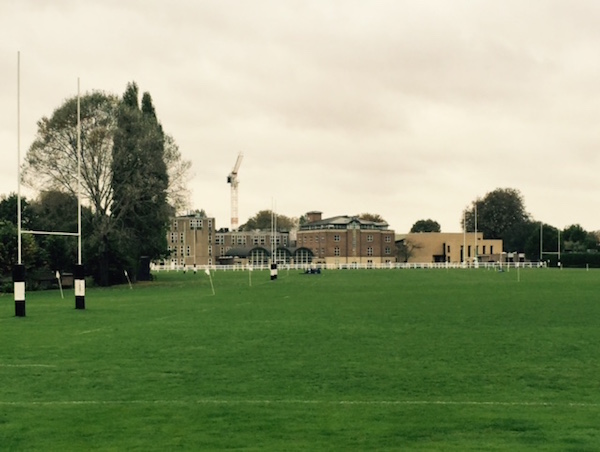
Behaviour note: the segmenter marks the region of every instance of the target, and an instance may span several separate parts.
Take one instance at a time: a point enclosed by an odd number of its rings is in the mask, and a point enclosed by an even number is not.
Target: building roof
[[[377,229],[384,230],[388,228],[388,224],[385,222],[376,222],[362,219],[356,216],[341,215],[324,219],[317,221],[306,223],[299,228],[302,231],[317,229],[346,229],[353,224],[359,226],[360,229]]]

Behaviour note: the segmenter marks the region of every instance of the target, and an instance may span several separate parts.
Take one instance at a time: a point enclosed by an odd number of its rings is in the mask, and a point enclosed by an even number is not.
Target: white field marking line
[[[0,367],[21,368],[29,368],[33,367],[44,368],[52,368],[57,367],[56,365],[46,364],[6,364],[0,363]]]
[[[194,400],[109,400],[105,401],[93,400],[39,401],[0,401],[0,406],[52,406],[85,405],[282,405],[287,404],[310,405],[337,405],[342,406],[346,405],[365,406],[395,406],[428,405],[469,406],[494,406],[517,407],[572,407],[595,408],[600,407],[600,403],[572,402],[511,402],[489,401],[449,401],[437,400],[429,401],[407,400],[370,401],[362,400],[340,400],[336,401],[318,400],[286,399],[263,400],[257,399],[236,400],[214,399],[198,399]]]
[[[96,328],[98,329],[86,330],[76,333],[76,335],[80,335],[87,334],[94,332],[97,332],[102,330],[105,328]]]

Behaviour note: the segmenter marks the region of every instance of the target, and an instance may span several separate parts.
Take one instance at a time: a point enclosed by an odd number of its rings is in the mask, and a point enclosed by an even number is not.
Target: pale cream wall
[[[461,250],[465,247],[466,252],[464,257],[467,262],[473,262],[475,255],[475,250],[477,245],[477,255],[480,261],[500,261],[503,245],[502,240],[496,239],[484,239],[483,233],[436,233],[433,232],[429,233],[411,233],[403,235],[406,242],[413,247],[412,254],[407,262],[434,262],[436,255],[448,262],[455,263],[461,263]]]

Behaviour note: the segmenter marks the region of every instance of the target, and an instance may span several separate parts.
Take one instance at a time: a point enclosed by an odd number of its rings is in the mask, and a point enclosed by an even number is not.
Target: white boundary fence
[[[353,270],[376,269],[382,270],[405,269],[482,269],[504,271],[516,268],[547,268],[547,262],[507,262],[503,263],[497,262],[463,263],[441,263],[401,263],[359,264],[355,263],[347,264],[278,264],[279,270],[304,270],[318,268],[330,270],[338,270],[349,269]],[[151,271],[161,272],[162,271],[205,272],[207,269],[211,271],[246,271],[250,269],[255,270],[270,270],[270,264],[250,266],[238,264],[236,265],[209,265],[187,266],[168,264],[157,264],[151,263]]]

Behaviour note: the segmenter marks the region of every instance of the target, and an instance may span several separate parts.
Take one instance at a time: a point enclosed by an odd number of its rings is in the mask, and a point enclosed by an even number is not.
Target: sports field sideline
[[[504,272],[483,269],[413,270],[328,270],[319,275],[306,275],[298,271],[280,271],[277,281],[270,281],[268,271],[211,273],[215,296],[207,274],[160,272],[152,283],[86,291],[86,311],[75,310],[72,290],[61,300],[59,291],[27,292],[27,318],[14,318],[14,302],[9,295],[0,296],[0,443],[3,450],[541,450],[598,450],[600,446],[600,296],[600,271],[594,270],[521,269]]]

